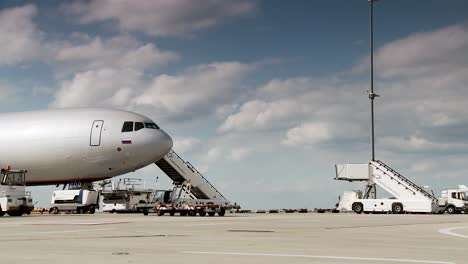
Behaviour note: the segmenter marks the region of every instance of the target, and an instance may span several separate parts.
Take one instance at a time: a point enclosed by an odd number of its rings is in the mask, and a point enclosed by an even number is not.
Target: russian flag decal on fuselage
[[[122,139],[121,143],[122,141],[122,144],[132,144],[132,141],[128,139]]]

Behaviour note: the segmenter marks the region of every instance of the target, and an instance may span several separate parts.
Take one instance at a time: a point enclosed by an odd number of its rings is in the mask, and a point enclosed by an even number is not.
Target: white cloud
[[[173,137],[174,142],[174,146],[173,149],[179,154],[187,152],[191,150],[200,143],[200,140],[196,138],[192,137]]]
[[[24,6],[11,8],[0,10],[0,64],[11,65],[38,58],[41,54],[40,49],[41,34],[36,27],[32,20],[32,19],[37,13],[37,8],[33,5],[26,5]]]
[[[133,70],[118,70],[110,68],[94,70],[76,74],[72,80],[68,81],[63,81],[55,94],[55,100],[51,103],[51,107],[61,108],[66,107],[107,106],[112,106],[117,107],[128,106],[130,101],[138,92],[143,85],[141,73]]]
[[[191,117],[210,115],[215,112],[218,107],[238,97],[235,91],[240,91],[240,81],[253,69],[251,65],[234,62],[222,62],[194,66],[178,75],[162,75],[155,77],[144,92],[133,100],[134,107],[149,107],[169,117],[185,119]]]
[[[195,66],[177,75],[158,75],[151,80],[147,79],[141,71],[132,69],[110,68],[103,68],[77,73],[72,80],[62,81],[60,87],[54,95],[55,99],[51,107],[102,106],[121,107],[136,110],[143,110],[151,113],[158,118],[167,120],[192,119],[197,119],[201,117],[215,115],[218,108],[237,98],[241,80],[254,68],[250,65],[237,62],[222,62]]]
[[[105,0],[94,0],[90,1],[76,2],[65,6],[65,10],[73,14],[80,15],[80,23],[90,23],[104,21],[111,21],[117,25],[118,29],[125,32],[130,31],[136,31],[155,36],[178,36],[190,34],[196,31],[214,26],[227,17],[241,16],[252,13],[255,9],[256,4],[252,1],[238,0],[216,1],[218,0],[173,0],[169,1],[159,0],[148,1],[144,0],[120,1]]]
[[[107,67],[142,70],[152,66],[159,66],[178,59],[178,55],[173,52],[160,50],[153,43],[142,43],[129,36],[119,36],[107,39],[84,37],[81,38],[82,41],[65,44],[58,49],[53,59],[56,64],[60,65],[57,70],[63,70],[63,67],[67,67],[68,71],[72,72],[90,70],[94,70]]]
[[[410,76],[415,77],[422,74],[436,74],[441,70],[449,70],[461,66],[465,67],[468,66],[468,25],[456,25],[433,31],[413,34],[405,38],[388,43],[376,51],[375,56],[376,67],[378,75],[385,78]],[[360,71],[368,69],[368,59],[366,58],[354,67],[354,71]]]
[[[227,158],[235,161],[239,161],[244,159],[251,155],[253,151],[252,149],[244,147],[238,147],[240,148],[235,148],[230,150]]]
[[[468,114],[464,95],[467,91],[468,75],[468,26],[460,24],[431,32],[415,34],[389,43],[376,50],[380,65],[377,69],[382,75],[391,79],[378,79],[376,83],[377,93],[382,94],[381,98],[376,99],[376,125],[377,147],[386,148],[396,152],[418,152],[433,151],[437,153],[447,153],[450,149],[462,151],[456,144],[463,146],[468,143],[463,131],[468,131]],[[221,135],[247,133],[280,133],[286,136],[281,140],[284,144],[292,146],[314,146],[323,148],[324,144],[344,149],[361,148],[369,143],[369,100],[364,96],[369,83],[351,80],[345,75],[336,75],[327,79],[295,78],[281,80],[274,79],[259,87],[255,96],[241,105],[236,112],[230,114],[218,128]],[[419,47],[424,51],[420,51],[413,47]],[[420,69],[431,69],[426,71]]]
[[[299,146],[311,144],[316,144],[325,141],[330,140],[332,136],[332,132],[326,123],[304,123],[299,126],[289,129],[286,135],[286,139],[283,142],[283,144],[294,146]]]

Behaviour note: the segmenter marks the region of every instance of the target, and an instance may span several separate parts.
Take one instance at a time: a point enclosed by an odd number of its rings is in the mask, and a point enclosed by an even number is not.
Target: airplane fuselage
[[[0,168],[10,167],[28,170],[26,181],[28,185],[52,184],[101,180],[137,170],[150,164],[162,158],[172,147],[172,139],[150,119],[142,115],[126,111],[103,109],[59,109],[51,110],[0,114]],[[123,126],[127,121],[127,131],[123,132]],[[130,122],[134,128],[129,131]]]

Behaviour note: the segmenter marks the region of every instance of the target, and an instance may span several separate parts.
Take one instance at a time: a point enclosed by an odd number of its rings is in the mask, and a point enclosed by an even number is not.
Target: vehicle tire
[[[0,206],[0,217],[1,217],[5,215],[5,210],[4,212]]]
[[[169,212],[170,217],[171,216],[174,216],[175,214],[175,210],[174,212],[173,210]]]
[[[225,208],[221,208],[221,209],[218,213],[219,216],[222,217],[225,215]]]
[[[22,216],[23,212],[21,211],[7,211],[7,214],[10,216],[15,217]]]
[[[199,216],[203,217],[206,216],[206,212],[204,210],[200,210],[199,212]]]
[[[95,207],[91,207],[89,210],[90,215],[91,214],[95,214],[96,208]]]
[[[196,216],[197,212],[194,210],[192,210],[188,212],[188,215],[191,216]]]
[[[392,206],[392,213],[395,214],[402,214],[403,212],[403,205],[400,203],[394,203]]]
[[[208,215],[211,217],[215,216],[215,212],[208,212]]]
[[[60,211],[59,210],[57,207],[55,207],[52,209],[52,213],[55,214],[59,214]]]
[[[158,216],[162,216],[166,213],[162,210],[158,210],[157,214]]]
[[[143,215],[147,216],[149,214],[149,210],[146,208],[144,209],[143,210]]]
[[[353,203],[352,208],[352,209],[355,213],[360,214],[364,211],[363,204],[359,202],[355,202],[357,203]]]
[[[449,214],[455,214],[456,212],[456,210],[454,206],[449,206],[446,208],[446,212]]]

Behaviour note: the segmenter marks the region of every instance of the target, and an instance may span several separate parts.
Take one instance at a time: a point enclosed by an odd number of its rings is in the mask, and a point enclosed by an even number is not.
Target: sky
[[[129,110],[149,116],[174,138],[174,150],[198,168],[225,196],[247,208],[331,208],[344,190],[363,189],[363,185],[334,181],[334,163],[364,163],[370,160],[370,107],[366,92],[369,88],[369,4],[367,0],[310,1],[212,0],[131,1],[91,0],[53,1],[1,1],[0,7],[0,111],[4,112],[73,107],[103,107]],[[468,182],[468,2],[462,0],[442,1],[425,1],[381,0],[375,4],[375,92],[382,96],[376,99],[376,158],[382,160],[420,185],[430,185],[436,192]],[[169,180],[154,164],[121,177],[143,178],[148,186],[169,187]],[[53,187],[31,187],[37,206],[49,206]]]

